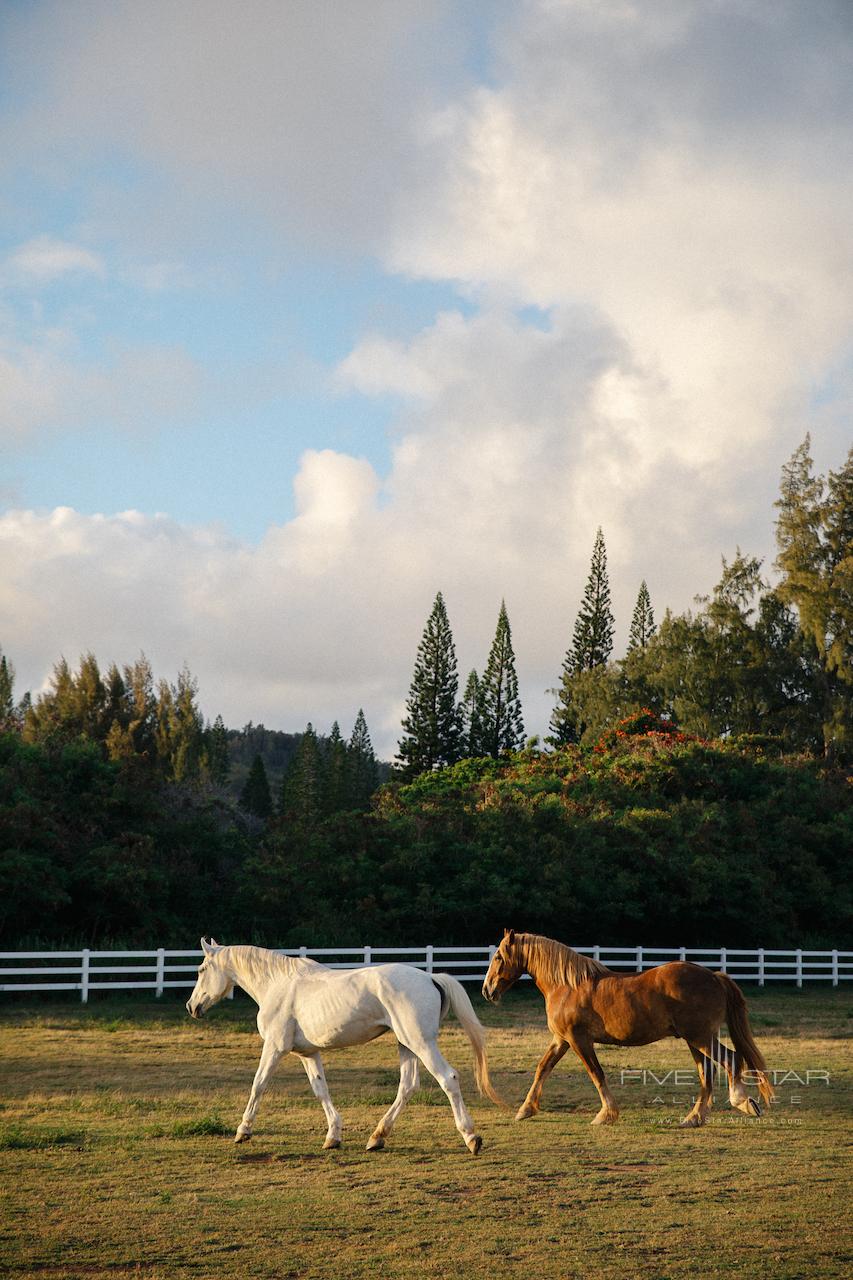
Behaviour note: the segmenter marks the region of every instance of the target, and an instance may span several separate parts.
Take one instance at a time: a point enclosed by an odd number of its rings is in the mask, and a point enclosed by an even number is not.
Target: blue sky
[[[599,523],[605,531],[620,642],[643,577],[657,610],[688,607],[739,546],[773,561],[772,508],[781,466],[809,429],[819,469],[840,465],[851,438],[852,25],[849,4],[759,0],[457,4],[442,0],[365,0],[365,4],[215,0],[34,0],[0,6],[0,541],[0,643],[17,668],[19,688],[40,688],[60,654],[130,662],[141,649],[169,679],[187,661],[198,676],[206,712],[285,728],[350,722],[362,705],[380,751],[392,754],[417,642],[437,589],[445,592],[463,671],[483,665],[502,597],[510,609],[529,732],[543,732]]]

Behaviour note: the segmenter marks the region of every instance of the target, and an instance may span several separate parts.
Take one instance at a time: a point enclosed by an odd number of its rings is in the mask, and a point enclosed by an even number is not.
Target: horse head
[[[523,965],[519,949],[516,945],[516,935],[514,930],[507,929],[491,961],[482,988],[482,995],[488,1001],[497,1003],[503,994],[523,973]]]
[[[201,943],[204,957],[198,972],[198,977],[193,991],[186,1005],[187,1010],[192,1017],[198,1019],[213,1005],[230,993],[234,985],[233,981],[224,970],[217,958],[223,949],[213,938],[209,942],[203,937]]]

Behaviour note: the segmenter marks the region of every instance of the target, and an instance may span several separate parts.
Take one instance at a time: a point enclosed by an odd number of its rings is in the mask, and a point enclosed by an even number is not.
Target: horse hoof
[[[323,1149],[328,1150],[340,1148],[341,1144],[341,1138],[327,1138],[323,1145]]]
[[[681,1122],[679,1127],[686,1128],[698,1128],[703,1124],[703,1120],[697,1116],[689,1116]]]
[[[747,1105],[750,1113],[753,1117],[758,1118],[760,1117],[762,1113],[761,1108],[757,1101],[750,1097],[747,1101]]]
[[[472,1155],[477,1156],[481,1150],[482,1144],[482,1139],[480,1135],[474,1134],[470,1139],[466,1140],[466,1144]]]
[[[610,1110],[603,1110],[598,1113],[591,1122],[591,1125],[596,1126],[615,1123],[618,1118],[619,1112]]]
[[[383,1149],[385,1146],[385,1141],[384,1137],[377,1137],[373,1136],[368,1142],[366,1148],[367,1151],[374,1151]]]
[[[234,1139],[235,1144],[239,1144],[247,1142],[251,1139],[252,1135],[250,1132],[242,1132],[238,1131]]]
[[[536,1113],[536,1109],[532,1106],[528,1104],[523,1104],[516,1113],[515,1120],[518,1121],[533,1117]]]

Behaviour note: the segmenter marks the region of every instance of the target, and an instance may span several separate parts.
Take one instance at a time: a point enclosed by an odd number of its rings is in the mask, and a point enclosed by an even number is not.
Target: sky
[[[528,734],[545,734],[599,525],[604,531],[620,655],[641,580],[646,579],[657,618],[710,591],[737,548],[760,556],[773,579],[773,507],[782,466],[809,431],[817,470],[840,467],[853,437],[853,6],[845,0],[358,0],[0,0],[0,645],[17,671],[16,693],[44,688],[56,660],[94,652],[103,667],[148,655],[157,676],[173,680],[185,663],[198,680],[205,715],[293,731],[350,727],[362,706],[379,755],[393,757],[419,639],[437,591],[444,593],[463,679],[485,665],[502,598],[509,612]]]

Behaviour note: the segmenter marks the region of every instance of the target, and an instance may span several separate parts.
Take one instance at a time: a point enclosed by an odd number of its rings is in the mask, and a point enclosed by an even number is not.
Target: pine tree
[[[629,636],[628,652],[637,649],[645,649],[656,630],[651,602],[646,582],[642,580],[632,618]]]
[[[578,700],[573,689],[573,682],[580,674],[606,665],[612,651],[614,622],[610,606],[610,594],[605,545],[601,528],[596,533],[589,574],[582,602],[575,624],[572,643],[564,659],[561,686],[557,691],[558,699],[551,720],[552,742],[558,746],[579,741],[586,726],[578,719]]]
[[[335,720],[328,738],[323,742],[322,755],[322,781],[323,811],[328,814],[334,814],[347,808],[349,799],[348,758],[347,747],[340,732],[339,724]]]
[[[818,655],[817,669],[821,690],[824,748],[826,757],[853,754],[853,542],[853,449],[839,473],[830,472],[828,483],[813,475],[809,435],[783,469],[776,532],[779,554],[776,563],[783,576],[777,590],[781,599],[796,608],[801,629]]]
[[[462,702],[463,731],[462,740],[463,744],[462,749],[465,757],[478,757],[483,754],[482,743],[482,726],[480,682],[476,670],[472,668],[467,680]]]
[[[0,732],[9,732],[17,727],[14,698],[14,686],[15,670],[0,649]]]
[[[230,770],[230,759],[228,735],[221,715],[217,715],[212,727],[207,730],[205,736],[205,747],[209,777],[213,785],[220,788],[227,786]]]
[[[239,798],[239,804],[243,809],[261,819],[266,820],[271,816],[273,808],[268,778],[261,754],[256,754],[253,761],[245,784]]]
[[[322,792],[322,774],[320,748],[313,725],[309,722],[300,740],[297,750],[283,776],[281,795],[280,811],[293,821],[307,827],[313,826],[320,817],[323,803]]]
[[[378,785],[378,767],[363,710],[360,708],[355,722],[348,749],[349,802],[356,808],[367,808],[371,798]]]
[[[157,701],[154,690],[154,680],[151,665],[143,653],[135,663],[124,666],[124,678],[128,708],[128,732],[133,754],[153,767],[157,760]]]
[[[572,673],[592,669],[607,662],[612,652],[614,621],[610,606],[610,594],[605,545],[601,528],[599,528],[595,540],[589,575],[582,602],[575,625],[572,644],[566,659]]]
[[[510,626],[505,604],[502,600],[496,631],[483,677],[479,684],[482,753],[496,758],[506,753],[520,749],[524,741],[524,730]]]
[[[398,757],[403,775],[409,778],[460,759],[462,729],[461,710],[457,702],[458,682],[456,653],[443,597],[439,591],[427,622],[417,653],[413,677],[406,705],[407,714],[402,723],[404,734],[398,745]]]
[[[164,681],[160,682],[156,713],[156,741],[158,757],[167,778],[173,782],[196,783],[199,778],[202,756],[204,725],[196,700],[198,684],[185,666],[179,673],[177,683],[171,686]]]

